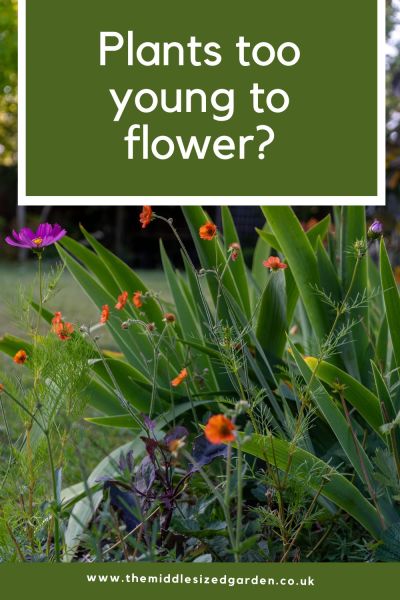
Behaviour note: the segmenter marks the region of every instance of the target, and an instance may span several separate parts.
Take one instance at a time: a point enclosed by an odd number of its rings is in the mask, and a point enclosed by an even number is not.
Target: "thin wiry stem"
[[[13,460],[13,456],[12,449],[13,447],[11,435],[8,424],[7,416],[5,412],[3,401],[0,394],[0,407],[3,418],[5,425],[7,440],[9,447],[9,457],[7,466],[6,471],[1,484],[0,489],[3,488],[6,481],[12,465]]]

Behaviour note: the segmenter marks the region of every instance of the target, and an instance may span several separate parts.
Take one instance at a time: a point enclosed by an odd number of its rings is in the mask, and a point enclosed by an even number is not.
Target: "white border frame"
[[[378,20],[378,163],[377,167],[378,179],[378,192],[377,196],[219,196],[151,196],[151,204],[155,206],[162,205],[182,205],[184,200],[184,205],[258,205],[262,204],[275,205],[290,205],[295,206],[318,205],[339,206],[343,204],[368,206],[373,205],[384,206],[386,201],[386,185],[385,168],[386,146],[385,142],[386,124],[385,106],[386,98],[386,9],[384,0],[377,0]],[[64,206],[135,206],[143,204],[150,199],[143,196],[27,196],[26,191],[26,4],[26,0],[18,0],[18,7],[18,171],[18,206],[51,206],[55,205]]]

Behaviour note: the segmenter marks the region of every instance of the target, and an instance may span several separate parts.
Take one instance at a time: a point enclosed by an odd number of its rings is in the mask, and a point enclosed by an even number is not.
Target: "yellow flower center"
[[[32,240],[32,241],[36,246],[40,246],[42,244],[43,240],[43,238],[39,237]]]

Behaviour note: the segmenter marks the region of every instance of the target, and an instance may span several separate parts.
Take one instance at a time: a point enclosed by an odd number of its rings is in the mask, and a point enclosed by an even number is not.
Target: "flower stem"
[[[46,438],[48,451],[49,461],[50,462],[54,502],[54,538],[55,558],[56,562],[60,562],[61,557],[60,548],[60,522],[59,524],[60,516],[60,510],[57,487],[57,481],[50,438],[49,431],[44,432]]]
[[[237,442],[237,509],[236,532],[236,554],[239,560],[240,560],[239,548],[241,539],[242,519],[243,495],[243,483],[242,479],[243,463],[241,446],[240,441],[238,435]]]
[[[220,300],[222,293],[223,280],[226,272],[228,268],[231,257],[229,256],[228,256],[224,265],[221,275],[218,274],[218,270],[217,273],[218,286],[216,302],[215,311],[215,319],[216,327],[219,323],[219,314]]]
[[[48,429],[44,427],[38,418],[21,402],[12,394],[7,390],[5,390],[5,394],[23,410],[30,418],[32,423],[34,422],[42,432],[46,439],[48,451],[52,481],[55,509],[55,529],[54,536],[56,561],[60,563],[60,539],[59,516],[59,506],[57,488],[57,483],[50,437]],[[28,436],[27,440],[27,444],[30,444]],[[30,429],[29,431],[29,437],[30,435]]]
[[[237,553],[233,528],[229,512],[227,509],[226,504],[224,498],[217,489],[212,482],[202,467],[196,463],[194,459],[187,451],[183,450],[183,454],[190,462],[192,464],[197,467],[198,472],[206,483],[214,496],[220,505],[224,514],[226,522],[228,536],[230,541],[233,552],[234,552],[235,562],[239,562]]]
[[[36,338],[39,334],[39,331],[42,313],[43,303],[43,284],[42,261],[42,253],[38,251],[37,255],[38,261],[38,269],[39,291],[39,298],[38,313],[36,331]]]
[[[323,360],[325,359],[324,352],[321,352],[313,369],[302,398],[300,407],[295,426],[294,438],[296,438],[299,433],[305,409],[309,398],[311,394],[311,387],[316,378],[318,370]],[[346,312],[347,304],[355,282],[358,269],[363,256],[361,255],[357,255],[352,274],[351,280],[343,300],[337,308],[335,318],[326,339],[331,339],[335,331],[341,316]],[[293,454],[292,452],[289,454],[287,467],[285,471],[284,487],[285,487],[291,466],[292,462]]]
[[[230,442],[227,447],[226,470],[226,482],[224,498],[226,509],[226,510],[229,514],[230,494],[231,471],[231,469],[232,447]]]

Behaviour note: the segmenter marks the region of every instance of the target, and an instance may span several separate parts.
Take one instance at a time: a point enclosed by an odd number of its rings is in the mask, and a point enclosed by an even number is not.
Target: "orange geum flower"
[[[57,313],[56,311],[52,320],[52,324],[54,325],[58,323],[62,322],[62,314],[59,310]]]
[[[102,306],[101,316],[100,319],[100,323],[104,324],[109,320],[109,316],[110,312],[109,305],[106,304]]]
[[[143,306],[142,297],[142,292],[140,291],[136,291],[133,296],[132,302],[136,308],[140,308]]]
[[[216,225],[211,222],[207,222],[199,228],[199,235],[201,239],[211,241],[215,237],[217,233],[217,229]]]
[[[74,328],[72,324],[68,322],[63,321],[62,313],[59,311],[54,314],[52,321],[52,331],[63,341],[68,340],[71,336],[74,330]]]
[[[171,381],[171,385],[174,387],[176,387],[180,385],[184,380],[187,377],[188,373],[186,368],[185,368],[180,371],[180,373]]]
[[[288,265],[280,261],[279,257],[274,256],[270,256],[267,260],[262,263],[265,267],[270,269],[270,271],[276,271],[286,269]]]
[[[142,212],[140,214],[139,219],[142,226],[142,229],[146,228],[150,223],[153,217],[153,212],[151,207],[149,206],[143,206]]]
[[[211,417],[206,425],[205,430],[205,436],[210,443],[215,444],[219,444],[224,443],[231,442],[235,440],[235,433],[236,429],[234,423],[228,418],[224,414],[219,414]]]
[[[71,322],[65,322],[59,321],[61,322],[55,323],[53,325],[53,332],[58,336],[60,340],[64,341],[69,340],[74,331],[74,328]]]
[[[61,326],[62,327],[63,322],[62,313],[59,311],[55,313],[53,318],[52,319],[52,331],[57,334],[60,327]]]
[[[27,353],[24,351],[26,350],[20,349],[15,355],[13,359],[13,360],[16,364],[23,365],[27,360]]]
[[[125,291],[118,296],[118,300],[115,306],[116,309],[118,310],[122,310],[125,306],[128,300],[128,293],[129,292]]]

